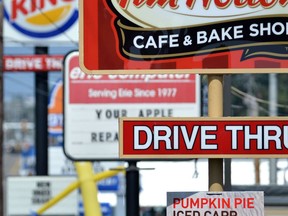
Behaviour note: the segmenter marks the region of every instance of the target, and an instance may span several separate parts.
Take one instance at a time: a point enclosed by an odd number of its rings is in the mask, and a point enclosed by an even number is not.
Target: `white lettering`
[[[216,143],[215,144],[211,144],[207,142],[210,140],[214,140],[216,139],[216,135],[214,134],[209,134],[209,132],[214,131],[218,130],[217,129],[217,126],[202,126],[201,129],[201,149],[210,150],[214,150],[218,148],[216,147],[218,147]]]
[[[257,132],[255,134],[251,134],[250,131],[250,126],[244,126],[244,131],[245,139],[244,137],[245,143],[245,144],[244,148],[247,149],[251,149],[251,145],[250,141],[252,140],[256,140],[257,142],[257,149],[262,149],[263,144],[262,135],[262,126],[257,126]]]
[[[134,138],[134,148],[135,150],[139,150],[148,149],[152,142],[152,133],[148,126],[134,126],[134,132],[133,130]],[[145,132],[147,138],[145,143],[140,143],[140,131]]]
[[[238,131],[243,130],[243,126],[226,126],[226,128],[225,129],[232,132],[232,149],[235,150],[238,148],[238,139],[237,135]]]

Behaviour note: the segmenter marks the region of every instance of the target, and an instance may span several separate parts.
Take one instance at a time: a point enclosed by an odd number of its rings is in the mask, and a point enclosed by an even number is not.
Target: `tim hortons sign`
[[[287,157],[288,153],[288,118],[257,118],[253,119],[249,118],[180,118],[145,119],[141,118],[136,119],[130,118],[122,118],[120,121],[120,158],[144,158],[199,158],[203,157],[208,158],[223,158],[244,157],[248,158],[263,157]]]
[[[80,1],[80,62],[82,70],[87,73],[145,73],[149,72],[162,73],[183,71],[190,73],[207,69],[217,69],[228,68],[240,71],[263,72],[263,68],[278,72],[287,72],[288,64],[288,5],[288,0],[186,0],[180,1],[172,0],[86,0]]]

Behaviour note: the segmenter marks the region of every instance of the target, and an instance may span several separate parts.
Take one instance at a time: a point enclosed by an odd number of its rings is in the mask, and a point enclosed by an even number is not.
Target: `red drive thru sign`
[[[288,5],[286,0],[256,1],[236,1],[228,0],[224,2],[216,0],[209,1],[195,0],[151,0],[147,1],[117,0],[84,0],[79,2],[79,30],[80,66],[85,73],[104,74],[166,73],[179,73],[179,71],[187,73],[215,73],[212,69],[218,69],[217,73],[258,72],[287,72],[288,64],[287,38],[288,32],[288,23],[287,12]],[[211,69],[206,69],[205,62],[206,58],[215,58],[220,56],[226,57],[228,64],[223,65],[215,63]],[[280,67],[272,69],[265,66],[272,61]],[[262,69],[257,69],[257,65],[261,65]]]
[[[221,158],[246,157],[250,158],[259,157],[287,157],[288,153],[288,118],[257,118],[253,119],[245,118],[203,118],[189,119],[185,118],[147,119],[136,119],[122,118],[120,121],[120,157],[123,158],[209,158]]]
[[[46,71],[61,71],[62,69],[62,65],[64,56],[62,55],[20,55],[18,56],[4,56],[4,71],[22,71],[20,72],[27,71],[41,72]]]
[[[119,150],[118,117],[200,117],[200,83],[199,76],[194,74],[177,74],[117,75],[90,75],[83,72],[79,66],[79,52],[72,52],[67,55],[64,62],[64,71],[65,75],[64,84],[64,150],[67,156],[75,160],[87,159],[100,160],[112,160],[119,159]]]

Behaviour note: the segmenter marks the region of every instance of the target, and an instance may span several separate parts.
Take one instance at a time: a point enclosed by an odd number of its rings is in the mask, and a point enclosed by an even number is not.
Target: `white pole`
[[[275,73],[270,73],[269,76],[269,112],[270,116],[277,116],[278,114],[277,106],[278,100],[278,96],[277,85],[278,87],[277,78],[277,74]],[[277,159],[273,159],[275,158],[271,159],[270,158],[269,169],[270,184],[277,184]]]

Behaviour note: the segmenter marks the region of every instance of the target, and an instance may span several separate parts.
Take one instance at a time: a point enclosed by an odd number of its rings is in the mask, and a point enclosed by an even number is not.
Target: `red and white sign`
[[[70,44],[73,45],[77,44],[78,40],[78,0],[11,0],[2,0],[1,2],[3,6],[3,39],[6,44],[12,43],[13,44],[18,43],[46,46],[51,46],[52,43],[57,43],[62,46]]]
[[[49,71],[60,71],[62,70],[63,60],[63,55],[23,55],[19,56],[4,56],[4,71],[34,71],[38,72]]]
[[[229,0],[223,2],[216,0],[212,1],[190,0],[185,1],[167,0],[132,1],[128,0],[87,0],[79,2],[79,25],[80,31],[79,40],[81,68],[85,73],[96,74],[171,73],[215,73],[212,69],[218,69],[217,73],[243,73],[264,72],[258,68],[259,61],[266,63],[272,61],[280,65],[280,67],[267,70],[265,72],[287,72],[288,64],[287,39],[288,30],[287,19],[287,1],[276,0],[271,2],[261,1],[242,2]],[[214,59],[212,66],[205,63],[207,58],[217,58],[224,55],[228,61],[224,64]]]
[[[264,192],[260,191],[253,191],[249,192],[195,192],[167,192],[167,206],[166,210],[167,216],[221,216],[249,216],[251,215],[264,216]]]
[[[136,119],[122,118],[120,124],[120,158],[198,158],[202,157],[209,158],[216,158],[245,157],[249,158],[258,157],[288,157],[288,118],[258,118],[254,119],[244,118],[225,118],[213,119],[209,118],[183,119],[175,118],[153,119]]]
[[[64,69],[65,73],[64,86],[64,148],[66,155],[75,160],[86,159],[102,160],[103,159],[112,160],[119,159],[119,151],[118,118],[123,117],[200,117],[200,87],[199,76],[192,74],[155,74],[144,75],[140,74],[134,75],[89,75],[83,72],[79,66],[79,56],[78,52],[72,52],[65,58]]]

